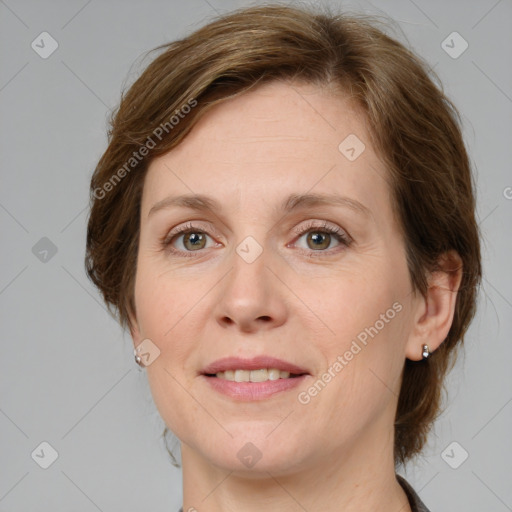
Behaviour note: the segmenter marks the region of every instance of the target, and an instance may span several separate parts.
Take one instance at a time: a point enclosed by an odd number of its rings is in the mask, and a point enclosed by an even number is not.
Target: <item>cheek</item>
[[[307,299],[307,303],[315,317],[317,322],[325,327],[326,335],[325,340],[332,349],[341,350],[345,348],[346,343],[358,337],[364,342],[365,337],[369,337],[368,330],[375,333],[374,327],[380,332],[389,331],[389,326],[399,314],[400,305],[393,305],[400,302],[401,292],[395,281],[381,278],[386,272],[379,272],[379,275],[373,275],[370,268],[364,272],[354,273],[341,273],[321,282],[315,281],[313,287],[310,283],[302,285],[302,293]]]
[[[373,273],[369,271],[362,275],[340,276],[336,286],[331,286],[328,292],[322,295],[318,290],[312,288],[310,297],[317,308],[315,312],[322,322],[315,318],[312,322],[325,326],[322,336],[315,337],[318,351],[322,353],[325,366],[323,372],[335,375],[327,386],[330,390],[326,395],[326,399],[345,403],[341,409],[332,409],[332,414],[337,415],[347,407],[351,410],[371,409],[379,406],[379,400],[393,398],[394,393],[398,393],[401,370],[405,359],[406,323],[406,309],[400,284],[391,273]],[[383,279],[382,275],[387,275],[388,279]],[[329,374],[324,377],[329,380]]]
[[[138,272],[135,290],[135,295],[141,339],[150,339],[159,351],[159,355],[151,364],[145,368],[154,401],[159,413],[170,428],[179,428],[180,416],[175,411],[186,405],[193,408],[193,401],[186,391],[192,383],[187,381],[193,374],[193,369],[188,367],[195,347],[194,334],[190,329],[195,314],[191,302],[195,298],[189,294],[178,293],[179,284],[158,272],[152,272],[152,268],[141,265]]]
[[[135,301],[137,308],[137,315],[143,336],[151,339],[160,340],[163,349],[170,342],[175,334],[181,328],[180,324],[199,301],[201,297],[201,286],[197,286],[197,278],[190,277],[190,279],[177,278],[168,270],[160,264],[155,263],[149,258],[139,258],[135,287]]]
[[[374,300],[365,302],[365,308],[358,308],[356,304],[346,306],[346,318],[351,319],[345,323],[342,316],[338,316],[338,324],[332,323],[337,336],[322,346],[325,366],[306,390],[306,396],[302,395],[299,407],[303,415],[320,419],[319,428],[326,430],[326,435],[332,435],[332,425],[336,425],[336,438],[350,440],[363,430],[373,424],[380,423],[379,418],[387,418],[391,423],[400,389],[401,372],[405,358],[403,354],[404,310],[398,302],[392,302],[385,293],[379,300],[374,294]],[[383,313],[387,323],[379,317]]]
[[[198,418],[205,419],[205,413],[198,403],[193,397],[195,393],[188,391],[189,385],[183,382],[183,376],[172,368],[168,368],[168,364],[161,364],[157,365],[156,362],[146,368],[148,380],[153,400],[161,418],[167,427],[183,441],[192,445],[195,443],[193,429],[190,428],[191,421]]]
[[[145,369],[154,402],[165,424],[174,432],[180,433],[180,438],[185,439],[188,429],[187,418],[200,415],[202,411],[194,411],[197,406],[190,393],[195,368],[191,368],[192,356],[197,348],[197,332],[193,328],[199,328],[194,307],[200,297],[197,289],[192,293],[180,293],[183,288],[192,291],[193,287],[188,284],[172,279],[161,272],[154,272],[152,268],[145,269],[141,266],[135,291],[137,308],[142,337],[150,339],[160,350],[160,355]]]

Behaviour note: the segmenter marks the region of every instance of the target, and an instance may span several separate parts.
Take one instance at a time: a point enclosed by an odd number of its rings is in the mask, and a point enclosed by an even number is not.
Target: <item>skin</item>
[[[404,360],[419,360],[424,342],[434,351],[449,333],[461,273],[433,273],[427,299],[412,291],[401,230],[393,215],[385,168],[372,148],[362,114],[341,94],[318,86],[273,82],[215,106],[203,117],[179,146],[151,162],[144,184],[132,335],[135,347],[148,337],[161,353],[146,369],[153,398],[164,421],[180,440],[182,449],[184,512],[193,507],[198,511],[301,511],[410,511],[406,496],[396,480],[393,459],[393,426]],[[311,374],[300,387],[257,402],[241,402],[213,391],[199,374],[206,365],[224,356],[250,357],[262,354],[272,355],[306,368]],[[307,405],[296,398],[326,372],[366,327],[372,326],[396,301],[403,307]],[[335,193],[355,199],[371,210],[367,217],[341,206],[308,206],[289,213],[276,209],[290,193]],[[221,208],[211,212],[173,206],[147,215],[153,206],[171,194],[205,194],[219,201]],[[180,234],[171,243],[177,254],[163,248],[161,240],[174,228],[190,223],[207,238],[198,250]],[[353,240],[347,247],[333,236],[318,248],[307,236],[322,233],[324,222],[336,226]],[[350,162],[337,147],[350,134],[355,134],[367,146],[358,158]],[[262,254],[250,264],[234,250],[249,235],[262,247]],[[261,459],[250,469],[236,455],[249,441],[261,452]],[[301,236],[297,228],[315,226]]]

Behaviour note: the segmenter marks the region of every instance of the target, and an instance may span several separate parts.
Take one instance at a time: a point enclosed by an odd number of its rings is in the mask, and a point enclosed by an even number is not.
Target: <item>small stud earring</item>
[[[427,359],[429,357],[430,353],[430,351],[428,345],[424,344],[422,348],[422,355],[423,359]]]
[[[136,363],[142,368],[146,367],[145,366],[142,361],[141,357],[138,354],[138,350],[136,349],[134,349],[134,358]]]

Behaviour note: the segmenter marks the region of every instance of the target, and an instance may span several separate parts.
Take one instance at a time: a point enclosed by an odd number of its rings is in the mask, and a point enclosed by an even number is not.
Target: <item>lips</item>
[[[308,370],[286,361],[269,356],[262,355],[249,359],[245,359],[237,357],[226,357],[213,362],[204,368],[200,373],[204,375],[214,375],[219,372],[223,372],[227,370],[255,370],[269,368],[273,368],[288,372],[292,375],[300,375],[309,374]]]

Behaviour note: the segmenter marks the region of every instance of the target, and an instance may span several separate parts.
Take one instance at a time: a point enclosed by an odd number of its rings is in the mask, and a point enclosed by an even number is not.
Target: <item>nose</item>
[[[224,328],[237,329],[246,333],[273,329],[285,323],[288,314],[286,299],[286,287],[277,276],[280,272],[272,268],[272,263],[264,250],[258,258],[250,263],[246,261],[237,253],[233,252],[231,269],[222,281],[222,285],[218,288],[217,303],[215,309],[215,316],[218,323]]]

